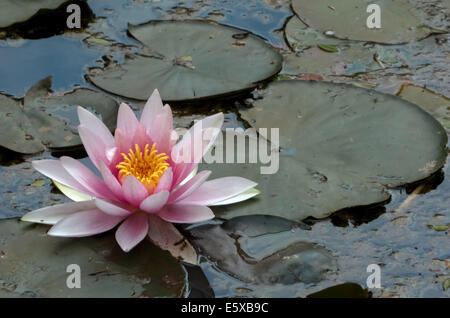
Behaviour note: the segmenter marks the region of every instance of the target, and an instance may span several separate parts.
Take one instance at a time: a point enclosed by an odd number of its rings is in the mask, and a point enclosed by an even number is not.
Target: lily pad
[[[385,202],[390,196],[385,187],[396,187],[421,180],[439,170],[445,164],[447,135],[439,122],[417,106],[397,97],[349,85],[307,81],[280,81],[270,84],[262,93],[262,99],[256,101],[251,109],[240,109],[241,117],[255,128],[279,128],[280,142],[271,146],[280,145],[279,170],[275,170],[276,162],[272,160],[275,174],[261,174],[260,167],[269,165],[243,163],[235,164],[204,164],[202,168],[212,170],[214,176],[239,175],[257,182],[261,195],[241,203],[215,208],[216,215],[227,219],[243,215],[263,214],[279,216],[298,221],[309,217],[322,218],[342,209]]]
[[[264,81],[278,73],[281,69],[282,59],[281,55],[261,38],[249,33],[244,39],[236,39],[234,35],[243,34],[242,30],[207,21],[155,21],[142,25],[129,27],[129,33],[144,45],[145,54],[128,56],[123,64],[115,64],[103,69],[92,69],[88,77],[93,84],[109,92],[126,97],[141,100],[146,100],[153,89],[158,88],[163,100],[173,102],[187,100],[193,100],[216,97],[254,88],[258,82]]]
[[[123,252],[115,241],[113,232],[88,238],[64,238],[50,237],[45,234],[48,229],[46,226],[22,222],[13,219],[0,221],[0,297],[180,297],[184,295],[185,287],[185,274],[180,264],[168,253],[161,250],[153,245],[147,240],[128,253]],[[81,288],[68,288],[66,282],[73,273],[65,271],[70,264],[75,264],[79,266]]]
[[[379,0],[376,4],[380,6],[381,14],[381,28],[377,28],[369,29],[366,24],[367,18],[372,14],[366,12],[367,6],[374,2],[369,0],[364,1],[358,0],[342,0],[337,3],[333,3],[334,11],[329,8],[330,2],[326,0],[311,1],[305,0],[292,0],[292,6],[295,12],[305,24],[321,32],[333,32],[337,38],[362,41],[395,44],[405,43],[422,39],[431,34],[433,29],[423,25],[420,12],[407,0]]]
[[[222,270],[246,283],[272,285],[278,284],[289,285],[300,283],[312,284],[320,282],[330,273],[336,270],[336,260],[326,248],[313,243],[303,241],[299,231],[304,231],[301,224],[272,216],[248,216],[232,219],[222,224],[197,226],[189,231],[193,238],[191,242],[196,247]]]
[[[296,54],[289,54],[284,57],[284,63],[282,73],[287,74],[314,73],[338,75],[353,76],[359,73],[371,72],[387,68],[397,68],[407,66],[407,62],[402,54],[399,53],[397,47],[384,45],[339,39],[331,35],[327,35],[310,28],[300,20],[297,16],[293,16],[286,25],[285,30],[285,37],[290,47]]]
[[[404,84],[396,95],[421,107],[428,112],[434,117],[441,122],[441,123],[446,129],[450,129],[450,99],[442,95],[440,95],[426,88],[409,84]]]
[[[23,99],[19,100],[0,93],[0,145],[13,151],[25,154],[37,153],[47,148],[54,150],[73,147],[81,145],[81,141],[78,135],[76,127],[78,123],[77,114],[77,106],[83,106],[98,114],[111,130],[116,126],[116,116],[118,109],[118,103],[103,94],[88,89],[80,88],[61,96],[50,93],[51,77],[47,77],[30,88]]]

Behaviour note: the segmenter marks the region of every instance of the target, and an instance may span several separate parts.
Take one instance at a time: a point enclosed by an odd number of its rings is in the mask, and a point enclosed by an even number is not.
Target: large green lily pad
[[[256,101],[251,109],[240,109],[241,117],[255,128],[279,128],[281,149],[280,153],[279,170],[274,174],[261,174],[260,168],[270,164],[204,164],[202,168],[213,170],[213,177],[236,175],[248,178],[258,183],[261,194],[245,202],[226,206],[214,207],[218,217],[230,218],[242,215],[263,214],[280,216],[293,220],[302,220],[308,217],[322,218],[342,209],[385,202],[390,196],[385,187],[396,187],[423,179],[440,169],[445,164],[447,135],[439,122],[417,106],[397,97],[349,85],[302,81],[280,81],[271,84],[262,93],[262,99]]]
[[[179,297],[184,295],[185,287],[185,274],[179,262],[174,259],[170,254],[154,246],[147,240],[140,244],[128,253],[123,252],[115,241],[113,230],[106,234],[85,238],[61,238],[46,236],[47,226],[27,223],[13,219],[0,221],[0,297]],[[70,264],[76,264],[80,266],[81,280],[81,288],[67,288],[66,281],[73,272],[65,272]]]
[[[315,1],[303,0],[292,0],[292,7],[301,20],[309,26],[321,32],[332,31],[337,38],[373,42],[395,44],[410,42],[424,38],[432,33],[432,29],[423,25],[419,10],[416,10],[409,0],[380,0],[375,3],[380,6],[381,12],[381,29],[369,29],[366,25],[366,21],[370,14],[366,12],[367,5],[374,3],[372,0],[343,0],[333,3],[327,0],[319,0]]]
[[[146,100],[151,92],[157,87],[164,101],[172,101],[193,100],[220,96],[254,88],[257,83],[273,76],[281,69],[282,57],[276,50],[272,48],[262,39],[246,31],[207,21],[154,21],[147,24],[129,27],[129,33],[144,45],[145,54],[127,57],[124,63],[111,65],[103,70],[93,69],[87,77],[97,86],[107,91],[133,99]]]
[[[337,269],[336,260],[326,248],[313,243],[302,241],[302,224],[271,216],[248,216],[232,219],[222,224],[197,226],[188,232],[194,237],[190,242],[222,270],[246,283],[272,285],[278,284],[289,285],[300,283],[312,284],[322,281],[328,274]]]
[[[50,90],[51,84],[51,77],[47,77],[30,88],[23,99],[19,100],[0,93],[0,145],[13,151],[25,154],[37,153],[47,148],[54,150],[64,148],[73,147],[81,145],[81,141],[78,135],[76,127],[79,123],[77,117],[77,106],[82,106],[98,114],[110,129],[115,128],[118,105],[115,101],[103,94],[87,89],[81,88],[62,95],[52,94]]]

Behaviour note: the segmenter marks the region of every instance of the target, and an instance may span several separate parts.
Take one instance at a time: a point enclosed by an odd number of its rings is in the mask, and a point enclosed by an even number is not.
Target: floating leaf
[[[337,47],[331,45],[323,44],[318,44],[318,47],[323,50],[327,52],[337,52],[339,51]]]
[[[93,37],[91,36],[84,40],[88,43],[91,44],[107,45],[111,45],[113,43],[110,41],[105,39]]]
[[[216,215],[227,219],[242,215],[265,214],[279,216],[294,220],[302,220],[308,217],[322,218],[342,209],[384,202],[391,196],[385,191],[385,187],[396,187],[421,180],[439,170],[445,164],[447,135],[440,124],[422,109],[397,97],[349,85],[301,81],[280,81],[270,84],[261,94],[262,99],[257,100],[252,108],[240,110],[241,117],[256,128],[279,128],[281,150],[278,165],[276,161],[276,153],[272,154],[272,161],[266,164],[203,164],[202,169],[212,170],[215,177],[238,175],[257,182],[261,195],[244,202],[222,207],[213,207]],[[261,167],[271,165],[273,174],[261,174]]]
[[[420,10],[416,9],[408,0],[380,0],[376,2],[381,7],[381,29],[369,29],[365,23],[370,14],[365,11],[370,2],[358,0],[342,0],[334,4],[335,10],[329,10],[329,0],[319,0],[315,1],[303,0],[292,0],[292,6],[295,12],[305,24],[321,32],[332,31],[337,38],[393,44],[404,43],[418,40],[424,38],[432,33],[432,29],[423,26]]]
[[[171,256],[153,245],[147,239],[128,253],[122,251],[115,240],[113,230],[108,233],[87,238],[66,238],[50,237],[45,234],[49,227],[35,224],[31,225],[14,219],[0,221],[0,247],[2,259],[0,266],[0,297],[160,297],[179,297],[184,295],[185,287],[185,274],[180,264]],[[65,271],[71,263],[80,266],[80,276],[81,288],[70,289],[66,284],[67,278],[74,273]]]
[[[192,243],[196,247],[222,270],[246,283],[273,285],[277,284],[288,285],[302,282],[307,284],[320,282],[331,272],[337,269],[335,260],[328,250],[323,247],[313,243],[305,242],[301,224],[280,218],[268,216],[249,216],[232,219],[220,225],[200,225],[188,231],[193,236]]]
[[[30,186],[39,187],[45,185],[45,181],[41,179],[39,179],[37,180],[31,184],[30,185]]]
[[[124,63],[119,65],[111,65],[103,70],[92,69],[88,77],[95,85],[107,91],[126,97],[142,100],[146,100],[153,89],[158,88],[164,101],[172,101],[193,100],[220,96],[254,88],[256,84],[277,74],[281,68],[282,57],[278,52],[265,43],[263,39],[249,33],[245,39],[245,45],[237,45],[238,41],[232,36],[243,31],[234,28],[206,21],[155,21],[147,24],[129,27],[129,33],[143,44],[150,53],[145,55],[136,55],[126,58]]]
[[[432,226],[432,229],[436,231],[446,231],[450,228],[449,227],[448,225],[434,225],[436,226]]]
[[[22,100],[16,100],[6,95],[0,94],[0,145],[11,150],[21,153],[30,154],[42,151],[47,147],[53,150],[72,147],[81,145],[81,141],[78,135],[76,127],[79,123],[77,117],[77,105],[90,109],[99,114],[107,126],[111,129],[115,128],[118,106],[116,102],[103,94],[85,88],[77,89],[62,96],[54,95],[50,93],[51,77],[47,77],[30,88]]]
[[[450,287],[450,278],[447,279],[443,282],[442,287],[444,291],[448,290]]]

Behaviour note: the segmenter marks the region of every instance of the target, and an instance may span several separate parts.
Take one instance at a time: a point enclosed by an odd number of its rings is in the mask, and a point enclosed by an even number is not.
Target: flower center
[[[149,152],[149,144],[146,144],[143,152],[141,152],[139,145],[135,144],[135,152],[131,148],[128,154],[123,153],[121,154],[124,159],[116,166],[119,170],[118,177],[121,182],[127,175],[134,175],[147,189],[151,194],[169,165],[166,161],[169,157],[164,153],[157,154],[156,145],[154,142]]]

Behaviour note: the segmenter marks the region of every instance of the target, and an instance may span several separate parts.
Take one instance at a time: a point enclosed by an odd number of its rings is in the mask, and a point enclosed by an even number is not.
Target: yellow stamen
[[[154,142],[149,152],[149,144],[145,144],[144,152],[141,152],[139,145],[135,143],[135,151],[130,148],[128,155],[124,153],[121,154],[124,159],[116,166],[119,170],[118,178],[122,181],[127,175],[134,175],[147,189],[151,193],[170,164],[165,161],[169,158],[165,153],[158,154],[155,143]]]

